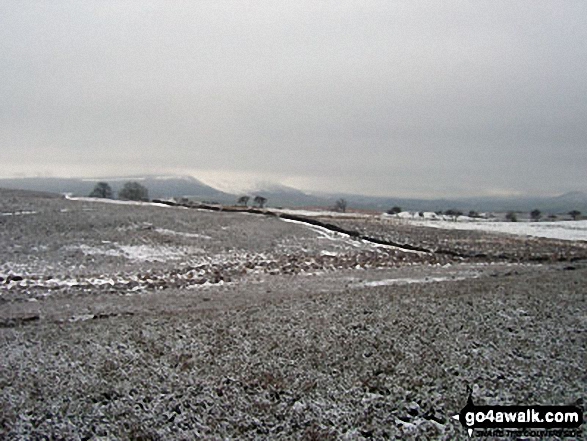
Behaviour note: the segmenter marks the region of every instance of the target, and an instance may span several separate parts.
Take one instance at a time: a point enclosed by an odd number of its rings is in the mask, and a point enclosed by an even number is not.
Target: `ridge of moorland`
[[[222,191],[191,176],[169,175],[163,176],[153,175],[124,177],[84,178],[33,177],[25,178],[0,178],[0,188],[67,193],[79,196],[88,196],[96,184],[101,181],[108,182],[116,194],[127,181],[138,181],[149,190],[149,197],[154,198],[188,197],[197,200],[227,204],[235,203],[238,198],[244,194],[252,196],[261,195],[266,198],[270,206],[307,207],[332,207],[338,199],[345,199],[350,209],[385,211],[394,206],[401,206],[404,210],[421,211],[435,211],[451,209],[458,209],[466,213],[471,210],[482,212],[505,212],[509,211],[528,212],[537,208],[545,214],[554,214],[567,213],[572,210],[587,212],[587,192],[574,191],[555,196],[525,196],[505,197],[501,196],[457,197],[450,197],[433,199],[394,197],[392,189],[389,196],[374,196],[333,192],[329,193],[309,192],[287,186],[267,183],[240,193]]]

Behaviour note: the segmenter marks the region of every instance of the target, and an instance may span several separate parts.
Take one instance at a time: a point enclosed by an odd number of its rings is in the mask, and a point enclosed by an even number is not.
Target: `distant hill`
[[[481,212],[504,212],[509,211],[528,212],[537,208],[545,214],[567,213],[572,210],[578,210],[587,215],[587,194],[579,191],[571,192],[554,197],[482,197],[425,199],[386,197],[377,197],[353,194],[337,193],[309,193],[295,188],[277,184],[267,184],[258,185],[253,189],[235,194],[221,191],[190,176],[133,176],[125,177],[90,179],[56,178],[22,178],[0,179],[0,188],[18,189],[59,193],[72,193],[79,196],[88,196],[96,184],[101,181],[108,182],[116,194],[127,181],[137,181],[148,188],[150,198],[188,197],[199,201],[218,202],[224,204],[234,204],[240,195],[249,195],[252,199],[257,195],[267,198],[269,207],[333,207],[337,199],[344,198],[349,209],[357,209],[372,210],[384,212],[394,206],[400,206],[403,210],[414,211],[436,211],[456,208],[466,213],[470,210]]]
[[[329,200],[334,201],[339,198],[343,198],[347,200],[349,208],[385,211],[394,206],[398,206],[407,211],[445,211],[452,208],[458,209],[466,213],[471,210],[482,212],[505,212],[510,211],[529,212],[537,208],[545,214],[556,214],[567,213],[572,210],[578,210],[587,215],[587,194],[580,192],[573,192],[554,197],[516,197],[512,198],[502,197],[481,197],[434,199],[399,198],[389,197],[377,197],[348,194],[322,194],[321,196]]]
[[[281,206],[286,207],[296,207],[319,206],[324,207],[333,205],[329,198],[312,195],[295,188],[278,184],[261,184],[247,190],[242,193],[251,196],[251,200],[258,195],[267,198],[269,205],[273,207]]]
[[[400,206],[403,210],[414,211],[435,211],[448,209],[456,206],[458,203],[447,199],[439,199],[433,200],[390,197],[379,197],[351,194],[338,193],[334,194],[320,194],[333,202],[341,198],[346,200],[349,209],[355,209],[374,210],[384,212],[395,206]]]
[[[85,196],[89,195],[97,183],[102,181],[108,183],[116,194],[126,182],[137,181],[148,189],[150,198],[189,197],[196,199],[222,202],[226,203],[235,201],[234,196],[211,187],[192,177],[174,176],[132,176],[124,177],[91,179],[69,178],[22,178],[0,179],[0,188],[20,189],[58,193],[71,193],[77,196]]]
[[[587,214],[587,194],[582,192],[572,192],[553,197],[525,197],[503,198],[492,198],[488,197],[480,198],[469,198],[461,200],[470,206],[472,210],[494,211],[498,212],[513,211],[528,212],[537,208],[545,214],[550,213],[554,214],[561,213],[567,213],[572,210],[578,210]]]
[[[559,196],[550,199],[551,206],[559,210],[560,211],[564,211],[568,209],[577,209],[583,213],[587,214],[587,193],[583,192],[576,191],[574,192],[569,192]]]

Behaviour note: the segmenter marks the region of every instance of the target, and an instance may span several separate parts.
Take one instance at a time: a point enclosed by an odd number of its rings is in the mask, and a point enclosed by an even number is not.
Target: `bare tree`
[[[345,213],[346,211],[347,206],[347,202],[344,198],[340,198],[342,199],[339,199],[335,202],[334,211]]]
[[[573,210],[568,213],[573,219],[573,220],[577,220],[578,217],[581,216],[581,212],[577,210]]]
[[[267,200],[265,197],[259,196],[255,196],[254,201],[254,202],[258,207],[259,208],[264,208],[265,203],[266,205]]]
[[[132,181],[124,184],[123,188],[118,192],[119,199],[131,200],[140,201],[148,201],[149,197],[147,188],[137,182]]]
[[[249,202],[250,198],[249,196],[242,196],[238,199],[237,204],[237,205],[241,205],[247,207]]]
[[[98,182],[89,196],[91,197],[112,199],[113,197],[113,192],[109,184],[105,182]]]
[[[454,221],[456,222],[459,216],[460,216],[464,213],[462,211],[455,209],[450,209],[445,211],[445,215],[452,216]]]
[[[506,220],[510,221],[511,222],[517,222],[517,216],[515,212],[511,211],[506,214]]]
[[[542,214],[540,210],[536,209],[535,208],[530,214],[532,220],[537,221],[541,218]]]

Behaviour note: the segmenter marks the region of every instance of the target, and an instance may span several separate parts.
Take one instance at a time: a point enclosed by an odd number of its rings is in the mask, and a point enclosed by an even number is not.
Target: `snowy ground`
[[[416,221],[423,226],[445,229],[472,230],[511,234],[522,236],[529,236],[574,241],[587,241],[587,220],[573,221],[543,222],[502,222],[480,221],[457,222],[449,221]]]
[[[340,220],[369,220],[380,218],[395,221],[411,222],[416,225],[441,229],[483,231],[494,233],[498,233],[573,241],[587,241],[587,220],[573,221],[541,221],[537,222],[529,221],[511,222],[497,221],[460,216],[456,219],[450,216],[438,215],[433,212],[423,212],[421,217],[418,212],[402,212],[395,215],[378,215],[358,213],[343,213],[331,211],[284,209],[271,209],[277,213],[284,213],[315,218],[330,218]]]
[[[338,218],[368,218],[373,216],[373,214],[360,213],[352,212],[340,212],[329,210],[315,210],[293,209],[283,209],[271,208],[271,212],[289,214],[300,216],[317,217],[327,217]]]
[[[466,404],[468,386],[472,388],[476,404],[581,404],[587,388],[587,265],[587,249],[579,242],[433,228],[410,221],[355,216],[331,220],[350,229],[432,250],[416,253],[370,243],[317,227],[253,214],[208,212],[143,204],[106,204],[87,199],[69,200],[48,195],[0,190],[0,401],[0,437],[6,439],[349,439],[468,439],[465,430],[451,418]]]

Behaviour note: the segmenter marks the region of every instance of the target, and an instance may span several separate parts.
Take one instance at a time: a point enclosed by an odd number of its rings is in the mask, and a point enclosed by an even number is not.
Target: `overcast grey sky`
[[[0,1],[0,176],[98,176],[146,173],[189,174],[207,181],[237,186],[251,180],[271,180],[308,189],[333,190],[377,195],[430,197],[501,194],[553,194],[573,190],[587,191],[587,7],[586,1],[326,1],[302,0],[279,2],[266,0],[244,1]]]

